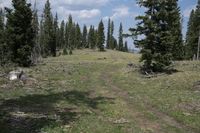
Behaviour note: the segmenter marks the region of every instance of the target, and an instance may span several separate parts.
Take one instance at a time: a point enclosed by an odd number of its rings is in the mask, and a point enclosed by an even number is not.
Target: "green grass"
[[[200,133],[200,91],[193,89],[194,83],[200,80],[200,62],[184,61],[175,63],[175,68],[179,71],[170,75],[165,74],[152,78],[146,78],[138,72],[138,68],[130,68],[126,65],[131,62],[136,65],[139,65],[139,59],[140,55],[113,51],[102,52],[98,52],[90,50],[76,50],[72,56],[62,56],[54,58],[45,58],[43,63],[31,68],[23,68],[28,75],[37,80],[37,84],[25,85],[19,81],[13,82],[9,81],[4,78],[0,77],[0,133],[91,133]]]

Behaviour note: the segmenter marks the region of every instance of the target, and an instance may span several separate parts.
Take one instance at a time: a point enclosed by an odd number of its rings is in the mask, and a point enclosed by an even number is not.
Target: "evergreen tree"
[[[40,59],[41,53],[41,49],[39,41],[39,23],[37,11],[36,6],[36,2],[35,2],[33,14],[33,21],[32,19],[33,26],[33,30],[35,35],[34,40],[34,45],[32,53],[32,62],[33,64],[37,64],[38,62],[39,57]]]
[[[113,37],[114,42],[113,40],[114,44],[114,48],[117,49],[118,49],[118,46],[117,39]]]
[[[71,48],[69,51],[69,55],[72,55],[73,53]]]
[[[75,29],[76,27],[75,34],[75,42],[76,48],[81,49],[79,48],[83,48],[82,45],[82,36],[79,24],[76,24],[76,25]]]
[[[106,48],[110,49],[110,37],[111,37],[110,33],[111,29],[110,31],[111,27],[111,24],[110,19],[109,17],[108,23],[107,36],[106,44]]]
[[[168,1],[163,0],[159,1],[145,0],[147,1],[139,0],[138,4],[146,8],[147,10],[145,13],[145,15],[136,17],[136,20],[140,20],[140,21],[137,25],[137,29],[130,29],[134,36],[135,35],[144,35],[144,38],[135,41],[136,45],[141,48],[142,48],[141,52],[142,54],[141,61],[144,61],[144,65],[143,67],[145,71],[163,71],[166,67],[170,65],[172,60],[172,46],[171,42],[172,39],[170,34],[171,32],[171,27],[169,20],[173,21],[175,20],[172,20],[169,12],[173,12],[173,9],[169,9],[168,5]]]
[[[127,41],[125,41],[124,50],[122,51],[127,52],[128,52],[128,46]]]
[[[77,48],[76,41],[76,24],[74,22],[70,33],[71,35],[71,50],[75,50],[73,49]]]
[[[61,45],[60,36],[60,26],[58,22],[57,21],[57,26],[56,39],[56,49],[59,50],[61,49]]]
[[[123,30],[122,23],[120,23],[119,34],[118,40],[119,39],[118,41],[119,45],[118,49],[119,51],[123,51],[124,47],[123,40]]]
[[[116,47],[114,45],[114,39],[113,35],[114,31],[114,22],[112,20],[110,27],[110,37],[109,44],[111,49],[115,49]]]
[[[8,55],[8,48],[6,44],[5,43],[5,32],[4,17],[4,12],[1,8],[0,11],[0,66],[4,65],[8,60],[7,53]]]
[[[90,26],[89,32],[88,35],[88,43],[90,48],[93,49],[96,47],[96,43],[95,30],[93,26]]]
[[[41,54],[44,58],[45,53],[45,49],[44,44],[45,40],[44,27],[43,23],[44,21],[43,15],[42,15],[39,26],[40,26],[39,31],[39,43],[41,50]]]
[[[44,12],[44,20],[43,24],[44,28],[44,45],[43,43],[44,51],[43,56],[45,57],[49,55],[54,55],[53,49],[54,43],[53,45],[54,41],[53,38],[54,34],[53,31],[54,33],[53,17],[51,11],[50,3],[49,0],[47,0],[45,5]]]
[[[68,30],[67,29],[68,33],[68,47],[69,49],[73,49],[74,45],[73,47],[74,43],[74,37],[75,33],[74,30],[74,26],[73,22],[72,17],[73,16],[69,15],[68,21],[67,25],[68,24],[67,26]]]
[[[172,52],[173,60],[182,60],[184,57],[184,48],[182,36],[182,20],[181,16],[180,9],[178,6],[178,1],[176,0],[168,0],[166,3],[166,11],[168,12],[168,16],[169,16],[167,21],[170,28],[170,33],[171,37],[170,37],[171,39],[169,40],[172,46]]]
[[[195,11],[193,10],[192,9],[188,23],[187,31],[186,36],[186,46],[185,51],[186,53],[185,58],[187,59],[191,59],[193,57],[195,50],[194,52],[195,47],[193,47],[193,44],[195,44],[194,37],[195,36],[194,32],[196,28],[195,26],[194,28],[193,22],[194,24]]]
[[[58,43],[57,37],[58,31],[58,18],[57,13],[54,19],[53,26],[53,31],[52,35],[53,33],[52,38],[51,51],[51,55],[55,57],[56,55],[56,47]]]
[[[2,9],[0,9],[0,44],[3,44],[4,42],[4,25],[5,27],[4,22],[4,13]]]
[[[66,23],[65,25],[65,29],[64,33],[65,31],[64,37],[65,41],[65,45],[62,47],[69,48],[69,32],[68,23]]]
[[[94,40],[95,42],[94,45],[96,49],[98,46],[98,29],[95,29],[95,27],[93,27],[94,33]]]
[[[83,46],[81,47],[88,48],[89,48],[88,42],[87,39],[88,34],[87,36],[88,32],[87,34],[87,29],[86,25],[84,25],[83,30],[82,40],[82,44]]]
[[[100,51],[104,51],[104,45],[103,45],[105,41],[104,29],[104,25],[102,20],[101,20],[98,27],[98,31],[97,42],[98,47]]]
[[[12,5],[14,9],[7,9],[7,15],[6,34],[6,43],[8,44],[9,48],[11,51],[11,60],[16,63],[17,63],[22,66],[24,66],[26,67],[31,65],[31,54],[33,49],[34,43],[35,34],[34,34],[32,22],[32,16],[33,16],[31,8],[31,4],[27,4],[26,1],[27,0],[12,0]]]
[[[63,55],[68,55],[68,52],[66,46],[63,50]]]
[[[60,44],[59,42],[60,45],[59,48],[64,48],[66,44],[65,43],[66,39],[65,41],[65,24],[64,19],[61,23],[59,33]]]
[[[186,42],[187,53],[186,54],[188,58],[192,58],[194,55],[197,56],[198,44],[200,32],[200,0],[198,0],[198,1],[195,11],[192,11],[191,14],[190,19],[188,23],[188,30],[186,38],[187,39]]]

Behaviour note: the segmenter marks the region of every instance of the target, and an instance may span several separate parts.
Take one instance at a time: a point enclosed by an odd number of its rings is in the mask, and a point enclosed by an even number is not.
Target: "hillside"
[[[7,80],[6,78],[0,77],[0,132],[3,133],[94,133],[200,133],[200,82],[200,63],[191,61],[175,62],[175,68],[179,71],[169,75],[163,74],[150,78],[146,78],[138,72],[139,59],[140,55],[113,51],[102,52],[98,52],[90,50],[76,50],[73,55],[44,59],[44,62],[34,67],[24,69],[25,73],[36,82],[24,84],[18,81],[12,82]],[[128,66],[131,62],[134,66]]]

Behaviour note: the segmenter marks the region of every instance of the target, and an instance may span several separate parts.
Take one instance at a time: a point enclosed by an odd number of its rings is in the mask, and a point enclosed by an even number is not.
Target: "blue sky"
[[[86,24],[89,28],[89,25],[93,25],[96,27],[101,19],[103,19],[105,26],[106,28],[107,26],[107,21],[110,16],[115,23],[115,37],[117,37],[119,27],[119,23],[122,22],[123,24],[124,30],[127,34],[129,27],[134,27],[137,22],[136,22],[134,18],[139,14],[143,13],[143,9],[139,7],[136,3],[136,0],[50,0],[52,8],[52,12],[55,14],[57,11],[59,18],[59,20],[67,20],[69,14],[72,14],[73,17],[76,22],[79,22],[80,25]],[[191,10],[195,8],[197,1],[198,0],[179,0],[179,5],[181,9],[181,13],[183,17],[183,33],[185,36],[189,15]],[[46,0],[36,0],[37,4],[37,7],[40,15],[43,10],[44,4]],[[3,7],[10,7],[11,0],[0,0],[0,8]],[[129,47],[132,48],[134,47],[132,39],[128,39]],[[28,0],[26,1],[34,3],[35,0]]]

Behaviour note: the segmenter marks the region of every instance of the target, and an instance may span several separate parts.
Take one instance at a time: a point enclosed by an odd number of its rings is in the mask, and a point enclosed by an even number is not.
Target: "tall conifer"
[[[123,30],[122,23],[120,23],[119,31],[119,35],[118,40],[119,38],[118,43],[119,47],[118,48],[119,51],[123,51],[124,47],[123,42]]]
[[[7,9],[7,16],[6,35],[6,43],[8,44],[9,48],[11,51],[11,60],[21,66],[30,66],[32,61],[31,60],[31,56],[34,45],[34,41],[35,35],[33,30],[32,19],[33,16],[31,8],[31,4],[27,4],[26,1],[27,0],[13,0],[12,2],[13,10],[9,9]]]
[[[98,29],[97,42],[98,47],[100,51],[104,51],[104,45],[103,45],[105,41],[104,29],[104,25],[102,19],[99,24]]]
[[[88,48],[89,48],[88,42],[87,39],[88,34],[87,36],[88,32],[87,34],[87,28],[85,24],[83,28],[82,40],[82,44],[83,46],[81,47]]]

